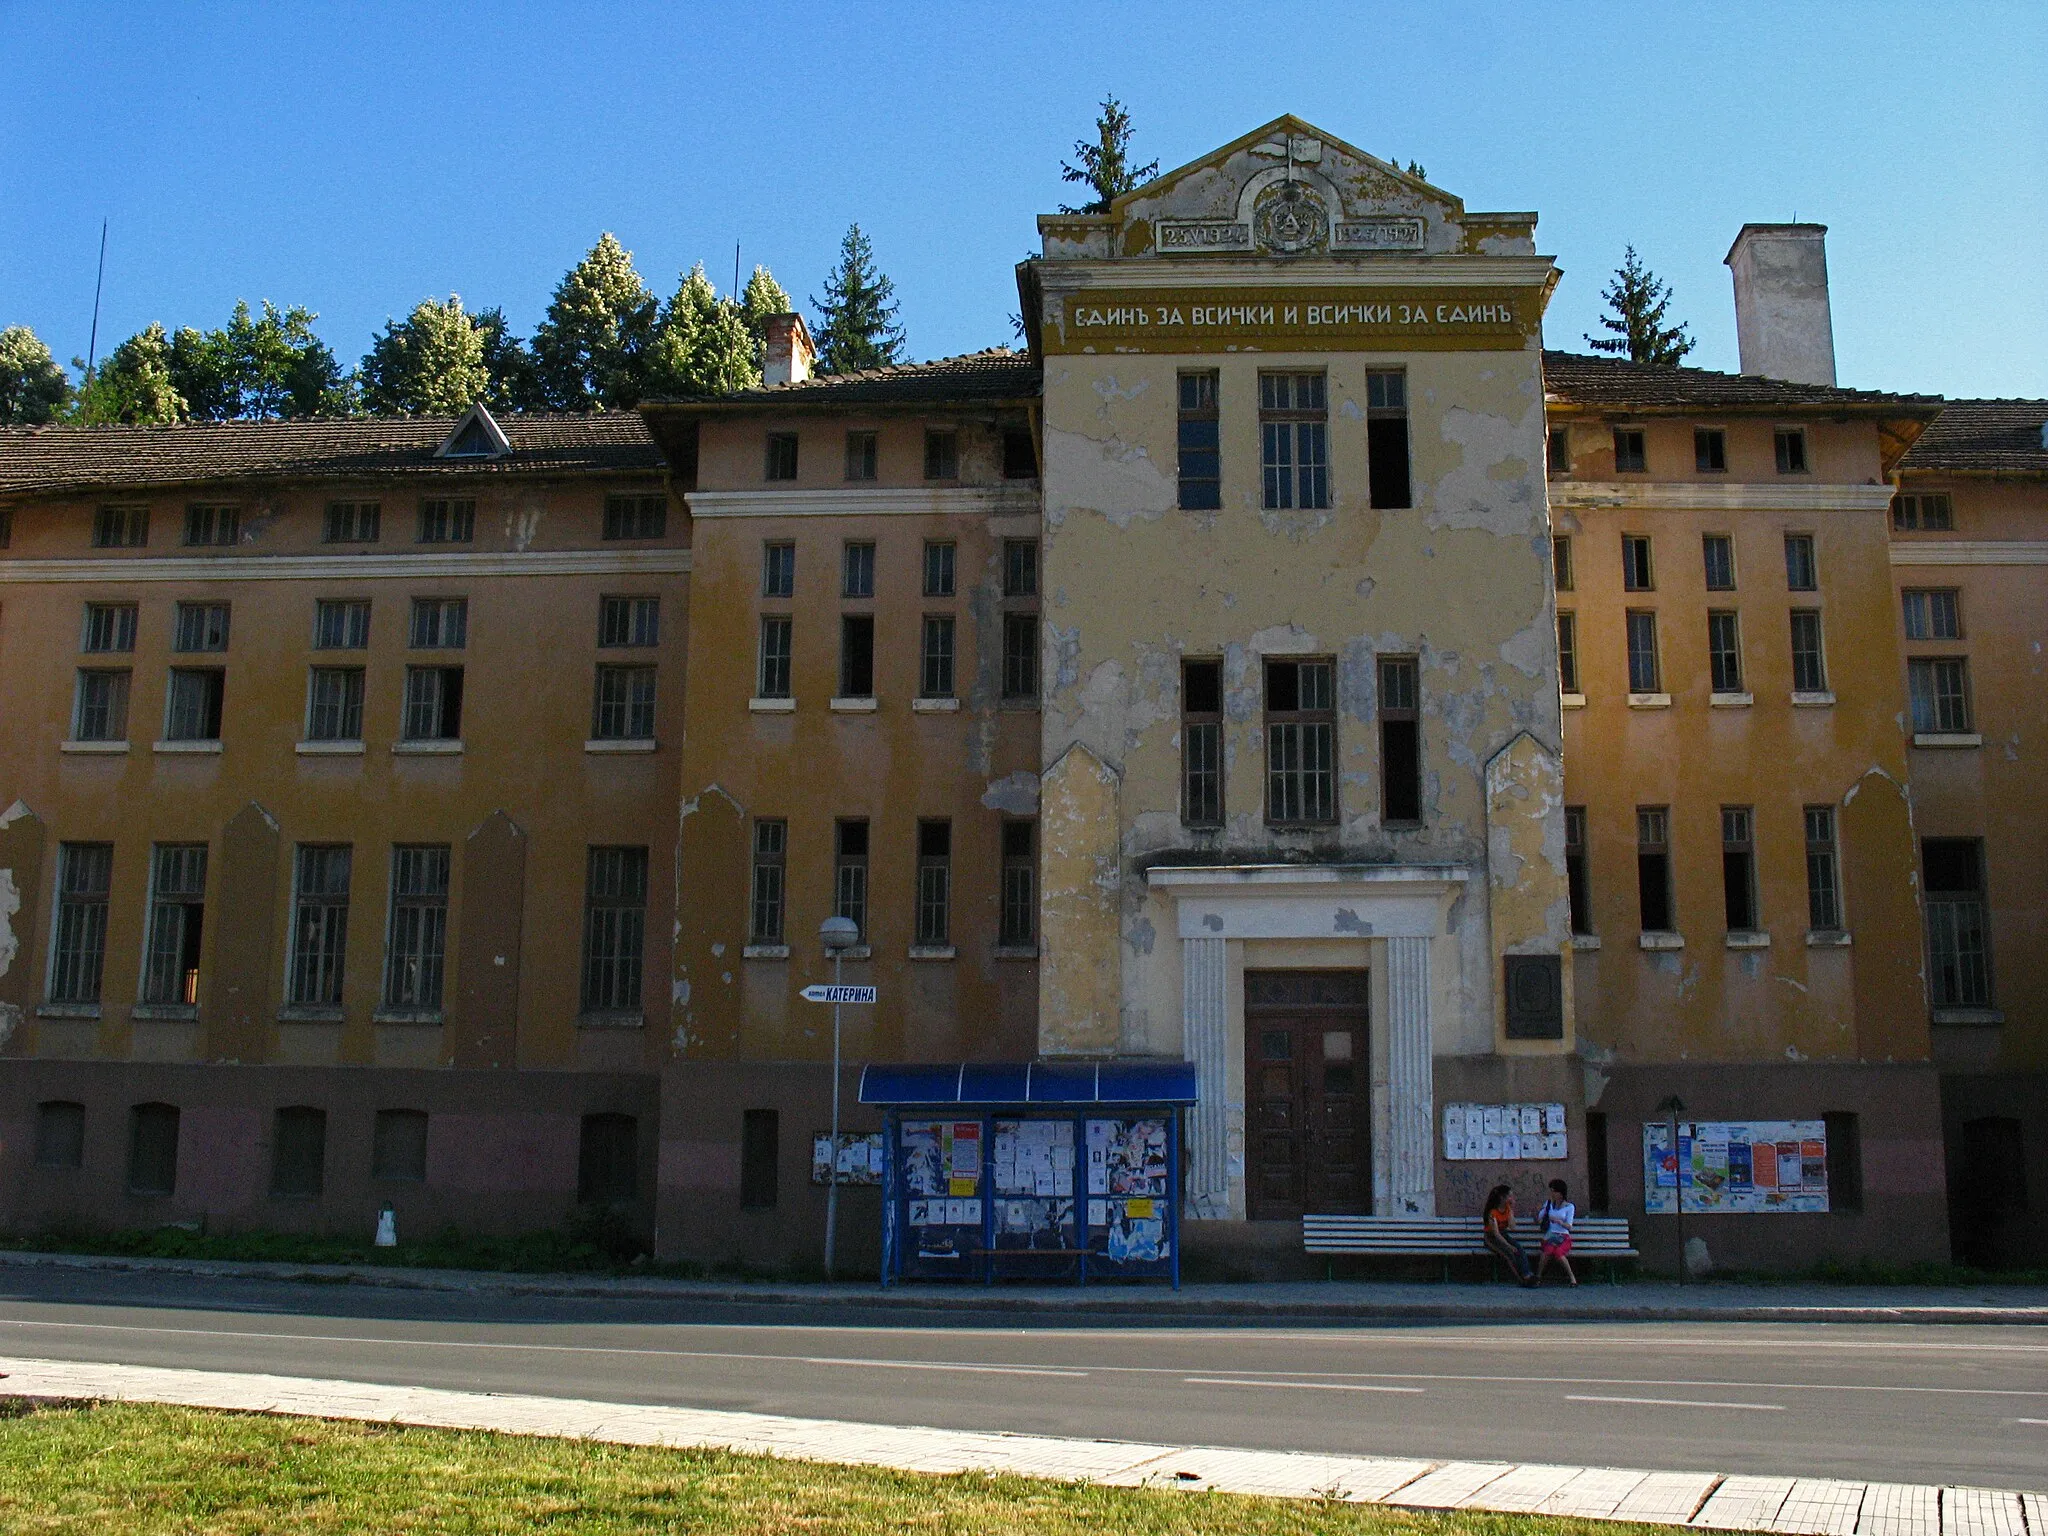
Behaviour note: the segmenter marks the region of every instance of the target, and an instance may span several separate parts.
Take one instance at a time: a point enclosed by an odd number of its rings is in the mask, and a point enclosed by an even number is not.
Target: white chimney
[[[1836,374],[1825,250],[1826,226],[1806,223],[1744,225],[1724,260],[1732,270],[1741,372],[1790,382],[1834,386]]]
[[[767,316],[764,321],[764,341],[763,382],[765,386],[800,384],[810,379],[816,352],[801,314],[786,312]]]

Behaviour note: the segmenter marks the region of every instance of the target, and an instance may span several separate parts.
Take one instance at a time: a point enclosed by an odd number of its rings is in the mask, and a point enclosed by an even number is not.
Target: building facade
[[[1665,1123],[1799,1125],[1827,1213],[1689,1216],[1715,1264],[2026,1256],[2025,1189],[2044,1189],[2041,792],[2044,407],[1839,389],[1818,226],[1747,226],[1731,252],[1744,373],[1725,375],[1544,351],[1541,320],[1557,274],[1527,213],[1485,213],[1294,118],[1282,118],[1090,214],[1047,216],[1018,278],[1027,350],[816,378],[800,319],[771,322],[764,388],[619,416],[7,431],[0,435],[0,916],[0,1226],[184,1222],[361,1232],[388,1201],[402,1226],[518,1230],[615,1209],[668,1256],[803,1266],[819,1252],[824,1201],[811,1164],[834,1097],[832,1014],[800,994],[837,976],[881,995],[845,1016],[846,1063],[1180,1059],[1197,1070],[1183,1153],[1186,1246],[1233,1267],[1284,1267],[1305,1213],[1470,1214],[1491,1184],[1568,1179],[1592,1207],[1635,1216],[1652,1261],[1676,1263],[1652,1174]],[[841,1252],[871,1264],[880,1211],[867,1187],[843,1200]],[[836,914],[860,931],[836,972],[815,935]]]

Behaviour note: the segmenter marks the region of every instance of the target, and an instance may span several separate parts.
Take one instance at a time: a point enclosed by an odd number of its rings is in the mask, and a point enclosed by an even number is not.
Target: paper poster
[[[1678,1151],[1672,1153],[1670,1122],[1644,1123],[1645,1210],[1650,1213],[1671,1213],[1678,1194],[1687,1213],[1824,1213],[1829,1209],[1824,1121],[1678,1122]]]
[[[1108,1203],[1106,1199],[1089,1199],[1087,1206],[1087,1220],[1091,1227],[1100,1228],[1106,1225],[1108,1220]]]
[[[840,1138],[838,1182],[843,1185],[878,1185],[881,1181],[885,1157],[883,1134],[842,1133]],[[819,1132],[813,1137],[811,1181],[821,1186],[830,1182],[831,1140],[829,1133]]]
[[[1133,1198],[1125,1201],[1125,1214],[1132,1219],[1151,1219],[1154,1215],[1154,1200],[1147,1198]]]
[[[907,1120],[901,1123],[900,1138],[905,1192],[912,1196],[934,1196],[946,1193],[945,1180],[946,1154],[950,1146],[950,1128],[945,1123]]]
[[[1565,1110],[1563,1104],[1548,1104],[1543,1106],[1544,1120],[1543,1130],[1548,1134],[1562,1135],[1566,1131]]]
[[[1567,1157],[1566,1107],[1560,1103],[1501,1104],[1489,1105],[1458,1103],[1444,1107],[1444,1157],[1452,1161],[1562,1160]]]

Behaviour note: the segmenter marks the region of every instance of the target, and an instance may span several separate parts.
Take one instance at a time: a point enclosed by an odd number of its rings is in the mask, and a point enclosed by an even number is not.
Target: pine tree
[[[26,326],[0,328],[0,424],[39,424],[49,421],[70,395],[70,380],[44,343]]]
[[[763,362],[765,342],[765,321],[770,315],[792,312],[795,307],[792,299],[765,267],[757,265],[745,286],[740,298],[740,308],[755,339],[753,352],[755,369],[759,372]]]
[[[608,231],[591,250],[562,280],[533,339],[532,346],[540,389],[548,404],[560,410],[628,409],[640,399],[644,352],[653,340],[660,306],[633,267],[631,256]]]
[[[1129,143],[1133,133],[1132,118],[1112,94],[1104,98],[1096,124],[1098,142],[1076,141],[1074,148],[1079,165],[1061,162],[1062,180],[1087,185],[1097,194],[1094,200],[1077,207],[1062,207],[1065,213],[1097,214],[1107,212],[1112,201],[1140,186],[1158,173],[1158,160],[1133,168],[1128,163]]]
[[[403,322],[389,320],[362,361],[360,372],[363,406],[373,414],[459,415],[488,393],[492,381],[485,350],[485,334],[476,319],[464,312],[459,295],[451,294],[445,303],[429,298],[421,301]]]
[[[72,419],[84,424],[167,425],[186,419],[190,409],[174,384],[171,371],[171,341],[161,323],[153,323],[120,344],[90,371],[79,364],[83,378],[73,402]]]
[[[643,373],[644,391],[649,398],[724,394],[758,385],[761,375],[756,358],[756,339],[739,302],[718,296],[700,262],[681,281],[677,293],[664,305]]]
[[[1605,338],[1583,337],[1594,350],[1612,354],[1625,354],[1637,364],[1677,365],[1695,346],[1683,323],[1666,327],[1665,321],[1672,290],[1645,268],[1631,245],[1625,248],[1624,260],[1602,295],[1612,313],[1600,316],[1600,324],[1614,335]]]
[[[896,321],[893,283],[875,267],[871,245],[857,223],[850,226],[840,248],[840,262],[825,282],[825,297],[810,299],[820,318],[816,333],[819,372],[842,373],[896,364],[905,341]]]

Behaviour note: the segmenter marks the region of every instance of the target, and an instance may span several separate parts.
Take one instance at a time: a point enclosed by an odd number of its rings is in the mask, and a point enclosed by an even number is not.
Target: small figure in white
[[[378,1216],[373,1245],[380,1248],[393,1248],[397,1246],[395,1211],[391,1204],[387,1203],[382,1208]]]

